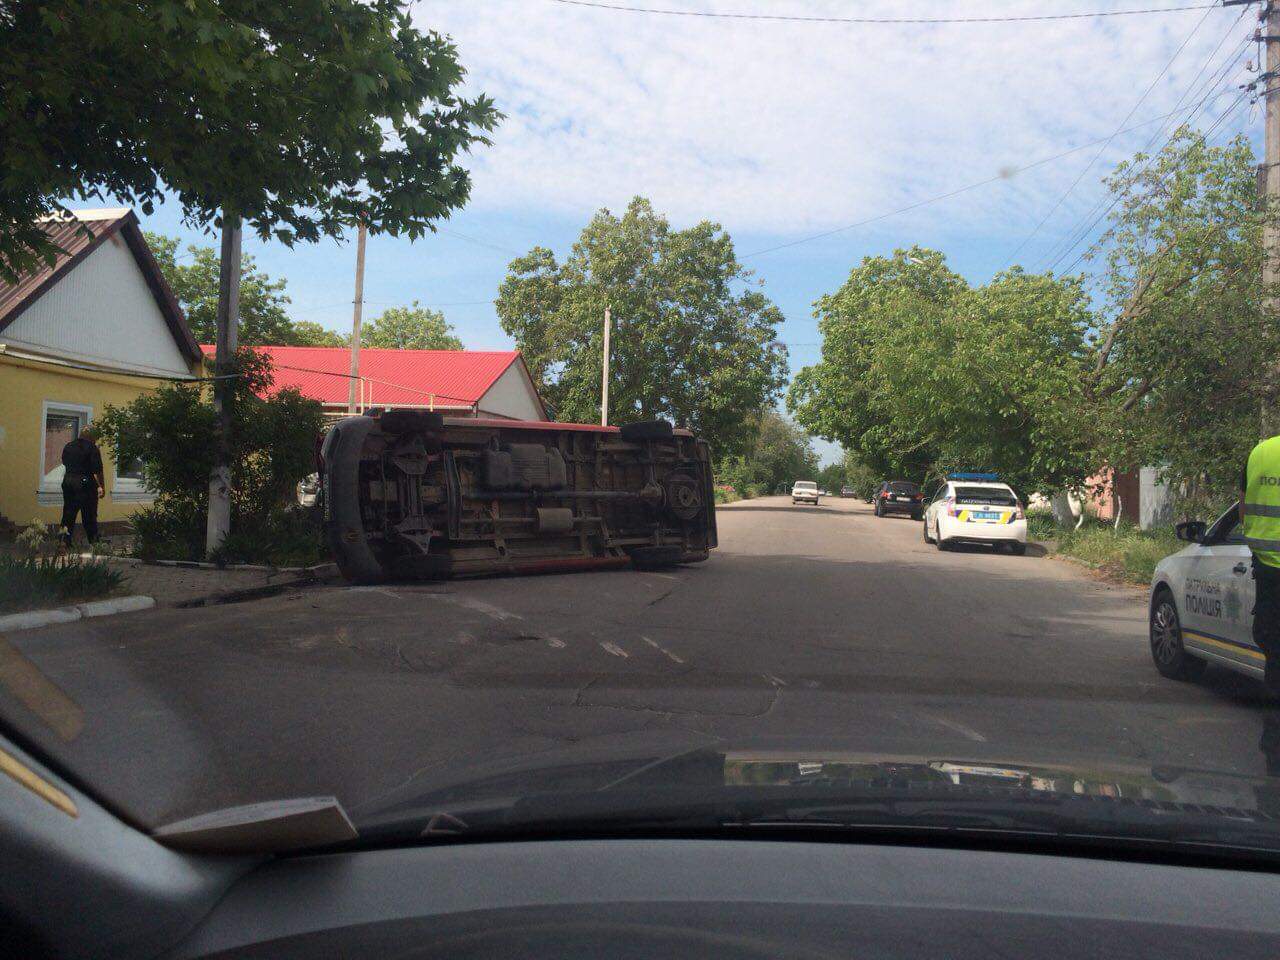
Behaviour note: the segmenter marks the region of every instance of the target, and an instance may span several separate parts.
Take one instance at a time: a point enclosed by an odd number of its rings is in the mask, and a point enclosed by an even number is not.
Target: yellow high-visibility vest
[[[1244,536],[1255,557],[1261,562],[1270,566],[1280,568],[1280,434],[1258,444],[1251,453],[1247,463],[1243,530]]]

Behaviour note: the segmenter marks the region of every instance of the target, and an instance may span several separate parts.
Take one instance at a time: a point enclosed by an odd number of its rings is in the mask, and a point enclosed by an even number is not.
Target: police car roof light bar
[[[986,472],[960,472],[948,474],[948,479],[959,481],[978,481],[995,482],[999,480],[998,474]]]

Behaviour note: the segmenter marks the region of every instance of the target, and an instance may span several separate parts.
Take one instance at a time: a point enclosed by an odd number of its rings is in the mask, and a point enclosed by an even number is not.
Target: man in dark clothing
[[[65,529],[64,537],[68,546],[72,545],[77,513],[81,518],[90,544],[98,539],[97,513],[98,500],[105,496],[105,487],[102,457],[96,442],[96,432],[91,428],[86,428],[76,438],[65,445],[61,455],[65,470],[62,485],[64,503],[62,525]]]

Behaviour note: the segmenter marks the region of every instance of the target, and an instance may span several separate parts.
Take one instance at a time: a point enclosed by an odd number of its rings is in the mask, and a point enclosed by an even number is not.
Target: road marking
[[[519,615],[505,610],[490,603],[467,596],[450,595],[446,597],[449,601],[499,621],[514,620],[524,619]]]
[[[0,685],[55,732],[61,740],[69,742],[75,739],[82,731],[84,716],[82,708],[35,664],[4,638],[0,636]]]
[[[404,599],[401,595],[389,588],[380,586],[354,586],[346,588],[349,592],[372,593],[377,593],[399,600]]]
[[[611,642],[600,642],[600,646],[606,651],[615,656],[623,658],[629,658],[629,654],[619,646]]]
[[[929,713],[922,713],[926,718],[975,742],[987,742],[987,738],[976,730],[961,723]]]
[[[652,572],[648,575],[674,581],[679,581],[680,578],[674,575]]]
[[[782,679],[771,674],[766,673],[762,675],[776,685],[781,686],[787,686],[787,682]]]
[[[563,649],[566,645],[564,641],[554,637],[550,637],[546,639],[549,646],[555,649]]]
[[[669,651],[647,636],[641,635],[641,639],[676,663],[680,664],[684,663],[683,659]]]

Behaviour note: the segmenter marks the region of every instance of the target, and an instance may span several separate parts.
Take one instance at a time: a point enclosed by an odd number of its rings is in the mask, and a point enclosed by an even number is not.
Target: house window
[[[145,489],[143,467],[142,461],[136,457],[133,461],[118,465],[116,469],[111,492],[112,500],[120,502],[128,502],[149,501],[153,500],[153,495]]]
[[[45,504],[61,502],[61,484],[65,470],[61,460],[62,450],[67,443],[79,436],[80,432],[91,422],[92,408],[84,405],[47,401],[43,405],[42,442],[42,457],[37,495],[38,502]]]

